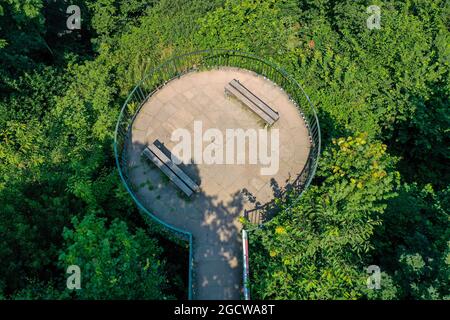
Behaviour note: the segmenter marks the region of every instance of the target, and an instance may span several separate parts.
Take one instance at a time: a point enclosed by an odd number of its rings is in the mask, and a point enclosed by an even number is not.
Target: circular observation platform
[[[190,297],[198,299],[239,299],[242,287],[241,241],[240,237],[241,225],[239,217],[243,216],[254,223],[261,224],[267,219],[265,207],[289,187],[306,188],[314,174],[320,147],[320,136],[316,115],[310,104],[306,105],[309,114],[304,112],[299,103],[309,102],[299,86],[279,70],[267,63],[252,56],[223,51],[198,53],[167,64],[163,72],[152,73],[137,86],[126,103],[119,120],[115,147],[117,160],[121,176],[128,190],[139,207],[149,215],[191,241],[191,260],[189,266],[195,268],[195,278],[190,274]],[[183,129],[190,133],[192,150],[195,138],[194,123],[201,123],[202,133],[211,128],[223,134],[224,148],[230,138],[226,134],[228,129],[258,130],[267,129],[269,141],[271,145],[271,131],[278,131],[279,148],[267,151],[273,161],[277,161],[279,170],[263,175],[261,169],[268,168],[268,164],[250,163],[249,158],[251,144],[246,139],[245,163],[199,163],[179,164],[180,168],[201,188],[190,197],[186,197],[175,184],[170,181],[159,168],[141,154],[144,148],[155,142],[164,152],[171,152],[179,142],[171,139],[173,131]],[[280,118],[268,128],[262,119],[237,99],[228,97],[223,89],[233,78],[237,80],[263,101],[278,112]],[[277,80],[284,84],[302,99],[295,99],[291,92],[282,89]],[[203,151],[206,146],[215,141],[203,141]],[[235,139],[234,148],[238,147]]]

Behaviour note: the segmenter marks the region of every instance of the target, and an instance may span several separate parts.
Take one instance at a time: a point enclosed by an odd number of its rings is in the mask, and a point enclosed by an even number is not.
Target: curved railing
[[[129,165],[124,151],[129,141],[131,125],[143,104],[169,81],[189,72],[207,70],[222,67],[235,67],[249,70],[267,78],[281,87],[289,96],[292,101],[297,107],[308,129],[311,145],[307,162],[301,174],[300,182],[303,190],[308,187],[316,171],[320,150],[321,141],[319,123],[315,110],[308,97],[295,79],[285,71],[272,63],[254,55],[238,51],[214,49],[195,52],[177,56],[152,69],[134,88],[127,98],[120,112],[116,127],[114,139],[114,154],[120,176],[127,190],[140,210],[159,223],[166,229],[180,238],[189,242],[189,300],[192,296],[193,239],[190,233],[170,225],[161,220],[149,211],[138,199],[128,178]]]

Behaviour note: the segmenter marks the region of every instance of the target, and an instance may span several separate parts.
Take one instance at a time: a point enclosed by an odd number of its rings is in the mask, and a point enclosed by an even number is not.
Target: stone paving
[[[148,210],[167,223],[192,233],[194,240],[194,299],[240,299],[242,294],[242,280],[241,225],[238,218],[244,215],[254,222],[261,222],[261,217],[255,207],[270,202],[278,192],[295,179],[305,166],[310,148],[309,136],[305,124],[296,107],[284,92],[270,81],[249,71],[232,68],[223,68],[215,70],[189,73],[168,83],[146,102],[135,119],[131,132],[131,141],[126,150],[130,167],[129,176],[134,190],[139,200]],[[279,112],[280,118],[269,130],[279,128],[279,169],[276,174],[269,176],[260,175],[260,164],[183,164],[179,166],[200,186],[200,191],[187,199],[176,186],[165,177],[162,172],[147,160],[141,157],[142,148],[158,139],[170,151],[178,142],[171,141],[171,133],[178,128],[185,128],[192,132],[194,121],[202,121],[203,131],[209,128],[218,128],[225,136],[225,129],[257,129],[264,128],[264,122],[244,105],[232,98],[227,98],[224,93],[224,86],[233,79],[237,79],[270,106]]]

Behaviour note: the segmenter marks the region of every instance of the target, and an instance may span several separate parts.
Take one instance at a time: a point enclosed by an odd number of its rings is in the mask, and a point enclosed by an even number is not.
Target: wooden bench
[[[168,176],[170,180],[176,184],[188,197],[190,196],[199,189],[199,186],[194,182],[176,165],[153,143],[145,148],[142,153],[152,161],[162,172]]]
[[[259,116],[267,123],[271,125],[279,119],[279,114],[249,90],[237,80],[233,79],[232,81],[228,83],[225,87],[225,93],[234,97],[243,103],[251,109],[255,113]]]

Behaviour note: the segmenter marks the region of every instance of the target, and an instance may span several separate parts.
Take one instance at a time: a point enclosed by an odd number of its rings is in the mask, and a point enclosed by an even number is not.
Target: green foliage
[[[53,300],[62,298],[61,293],[56,289],[55,289],[53,285],[49,283],[45,283],[34,280],[29,281],[26,287],[18,291],[11,296],[11,300],[37,300],[35,299],[44,300]]]
[[[36,41],[21,39],[25,42],[32,42],[28,48],[12,45],[16,39],[11,39],[6,47],[0,50],[2,79],[5,89],[0,96],[0,204],[0,229],[3,239],[0,249],[0,287],[6,296],[11,298],[26,297],[44,298],[48,296],[45,288],[52,288],[51,281],[62,283],[57,265],[58,253],[61,248],[63,228],[69,226],[71,217],[92,213],[108,216],[111,220],[115,217],[127,218],[136,213],[120,182],[112,160],[111,147],[113,129],[118,113],[111,65],[107,65],[100,59],[82,64],[71,64],[65,69],[58,66],[51,67],[45,66],[48,60],[42,60],[33,48]],[[33,21],[21,20],[19,29],[26,30]],[[5,14],[12,19],[9,6]],[[19,23],[6,26],[10,28],[17,28]],[[8,20],[1,19],[0,25],[5,32],[2,23]],[[2,59],[10,57],[14,63]],[[127,223],[134,225],[135,219]]]
[[[438,299],[449,298],[450,282],[449,274],[450,266],[449,259],[450,217],[449,213],[450,195],[450,188],[439,192],[434,191],[431,184],[421,188],[416,184],[404,184],[401,189],[398,197],[389,201],[385,216],[383,225],[378,228],[374,241],[376,248],[373,259],[379,262],[391,276],[399,287],[399,291],[395,298],[399,299]]]
[[[295,76],[318,107],[322,129],[327,143],[338,134],[365,131],[371,136],[383,138],[393,153],[400,156],[399,168],[407,181],[431,182],[439,189],[448,187],[448,111],[448,62],[449,52],[448,41],[449,33],[445,26],[449,11],[444,1],[423,2],[411,1],[407,3],[392,1],[382,3],[382,30],[368,30],[365,25],[367,15],[365,10],[367,3],[362,1],[321,2],[305,1],[301,4],[299,17],[301,24],[296,33],[299,44],[280,59]],[[402,221],[390,224],[390,216],[397,216],[397,211],[389,209],[392,202],[400,201],[401,195],[390,201],[384,196],[382,191],[393,187],[399,178],[395,175],[379,184],[371,182],[387,170],[375,168],[380,164],[363,157],[359,163],[352,156],[340,158],[337,150],[324,152],[316,182],[319,188],[332,188],[328,193],[315,193],[315,187],[302,197],[301,204],[311,198],[315,208],[320,203],[340,204],[333,213],[337,218],[343,210],[358,221],[368,221],[361,226],[348,224],[356,237],[362,234],[361,242],[354,242],[354,249],[360,253],[382,244],[395,248],[411,236],[417,228]],[[445,244],[435,249],[431,264],[426,254],[416,255],[417,248],[402,255],[388,250],[380,253],[393,260],[388,264],[385,259],[378,260],[376,254],[371,260],[366,252],[359,257],[351,250],[352,266],[358,265],[357,271],[377,260],[381,268],[390,268],[383,275],[383,292],[349,291],[356,287],[349,284],[348,291],[330,294],[321,296],[313,297],[354,297],[362,294],[372,298],[442,298],[448,283],[440,274],[449,267],[442,262],[447,250]],[[291,269],[284,272],[272,282],[270,276],[258,277],[254,288],[258,297],[294,297],[301,290],[294,285],[298,272]],[[259,236],[254,245],[258,250],[253,259],[262,259],[255,274],[262,274],[262,268],[270,251],[262,251]],[[371,234],[379,229],[391,230],[393,238],[374,243]],[[429,226],[433,229],[446,228],[448,219],[447,215]],[[304,260],[298,264],[312,264],[314,268],[324,265],[323,260]],[[312,281],[302,280],[311,286],[326,283],[323,279],[316,283],[318,277],[310,274]],[[263,248],[267,250],[273,233],[265,231]],[[414,219],[424,223],[428,220],[421,210]],[[386,218],[377,214],[368,216],[362,213],[381,213],[389,202]],[[312,246],[309,242],[298,250],[299,257]],[[304,219],[294,230],[301,230],[311,221]],[[411,201],[406,201],[401,204],[402,210],[410,210]],[[317,229],[328,225],[328,221],[316,222]],[[304,238],[293,238],[291,245],[304,242]],[[357,192],[344,192],[354,184]],[[340,143],[345,149],[348,141],[340,139]],[[323,162],[333,158],[333,166]],[[447,232],[437,231],[436,234],[444,234],[448,238]],[[279,252],[287,252],[287,248],[283,247]],[[336,285],[344,281],[335,280]],[[288,286],[283,279],[288,279]]]
[[[393,300],[398,299],[398,292],[399,290],[397,285],[393,279],[385,272],[381,272],[380,277],[380,289],[367,289],[369,288],[363,290],[367,299],[372,300]]]
[[[47,50],[45,41],[42,36],[42,32],[44,27],[44,21],[43,16],[40,11],[43,5],[43,1],[39,0],[28,1],[24,3],[14,0],[9,0],[1,4],[0,35],[1,42],[0,51],[0,85],[1,91],[6,90],[13,77],[19,75],[22,70],[31,70],[35,63],[39,60],[39,56]]]
[[[324,152],[317,178],[323,181],[317,186],[311,187],[298,201],[288,200],[274,219],[263,228],[251,233],[252,245],[250,250],[253,274],[252,282],[254,293],[258,298],[269,299],[354,299],[362,296],[365,282],[361,258],[372,246],[370,239],[376,226],[381,223],[381,216],[386,206],[383,201],[394,196],[393,188],[398,174],[393,171],[394,160],[385,153],[386,146],[376,141],[367,141],[367,135],[361,134],[355,137],[341,138],[333,142],[333,146]]]
[[[307,21],[300,29],[300,45],[293,51],[298,61],[293,60],[293,72],[298,74],[298,78],[312,98],[325,112],[331,116],[335,125],[351,131],[366,131],[371,135],[379,134],[390,136],[403,121],[410,121],[421,106],[420,102],[427,101],[437,85],[447,78],[449,61],[445,62],[448,52],[441,50],[445,19],[441,14],[445,2],[434,1],[431,10],[414,10],[423,5],[393,1],[382,4],[381,30],[369,30],[366,26],[366,1],[342,1],[323,6],[324,13],[317,13],[315,8],[305,7],[301,17]],[[310,46],[310,40],[314,41],[314,47]]]
[[[140,16],[146,13],[147,9],[152,7],[157,1],[139,0],[103,0],[97,1],[87,0],[86,4],[92,15],[91,20],[92,26],[103,41],[107,41],[111,39],[114,34],[122,32],[128,28],[138,23]]]
[[[248,52],[256,52],[263,55],[272,56],[281,55],[286,51],[286,47],[295,44],[291,42],[296,40],[292,37],[295,21],[289,17],[295,12],[288,12],[284,11],[281,2],[273,0],[268,1],[256,0],[237,1],[233,0],[228,0],[225,5],[199,19],[199,23],[200,27],[196,34],[196,43],[199,48],[217,48],[236,49]]]
[[[438,89],[426,103],[421,102],[421,107],[417,109],[415,118],[401,126],[392,149],[397,153],[402,156],[402,162],[400,167],[406,180],[410,182],[417,181],[423,184],[430,182],[440,188],[445,188],[450,180],[449,166],[450,152],[448,145],[449,140],[448,129],[450,126],[450,115],[448,111],[449,102],[448,100],[450,84],[445,92]]]
[[[24,288],[28,283],[30,279],[40,279],[40,281],[48,281],[52,279],[56,264],[59,247],[62,240],[61,234],[63,226],[68,224],[76,202],[64,193],[64,185],[56,179],[31,182],[19,181],[9,182],[0,188],[0,232],[2,236],[2,243],[0,247],[0,284],[7,296],[16,290]]]
[[[149,238],[142,229],[138,229],[134,234],[130,233],[125,223],[115,220],[108,227],[105,220],[88,214],[80,221],[73,219],[74,230],[65,229],[64,236],[66,247],[60,255],[60,266],[64,270],[70,265],[79,265],[82,271],[82,290],[75,290],[75,296],[80,299],[163,299],[168,297],[163,293],[167,281],[163,272],[164,264],[160,259],[161,251],[156,241]]]
[[[178,1],[162,0],[140,20],[140,25],[117,37],[117,48],[103,42],[99,49],[108,60],[110,64],[116,66],[118,76],[117,81],[121,94],[126,95],[135,84],[143,78],[146,73],[166,59],[174,55],[202,49],[194,44],[194,35],[199,26],[196,21],[219,5],[223,0],[206,1],[202,0],[182,0]]]

